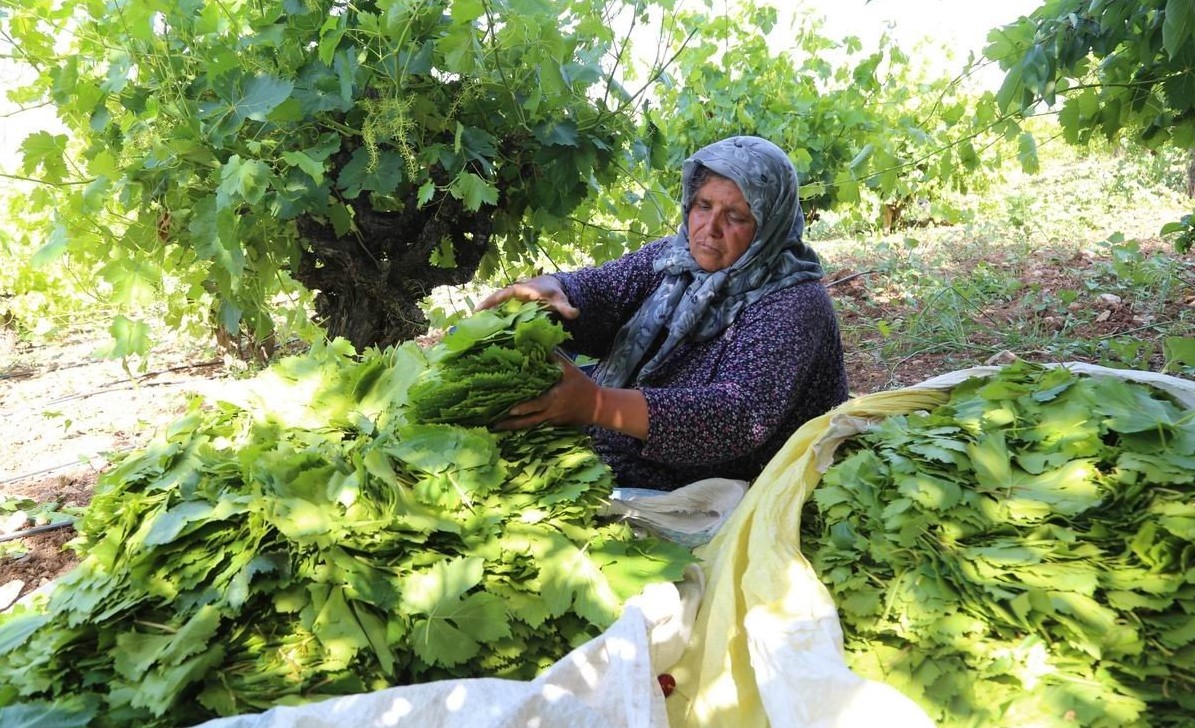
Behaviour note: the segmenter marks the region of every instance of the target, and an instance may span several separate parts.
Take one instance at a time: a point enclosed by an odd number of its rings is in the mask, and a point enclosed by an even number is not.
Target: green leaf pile
[[[512,405],[538,396],[560,377],[560,368],[550,357],[556,346],[564,341],[567,335],[559,325],[541,314],[537,305],[532,303],[518,304],[510,302],[500,307],[481,311],[457,324],[441,341],[429,358],[432,366],[422,373],[407,393],[413,419],[424,422],[448,422],[467,425],[486,425],[500,417]]]
[[[1186,726],[1195,712],[1195,414],[1146,386],[1110,377],[1083,377],[1064,369],[1017,364],[988,379],[972,379],[954,389],[949,402],[931,412],[894,417],[848,442],[805,508],[802,545],[838,605],[852,669],[892,684],[920,703],[941,726]]]
[[[480,427],[420,421],[406,409],[405,385],[425,374],[426,360],[468,369],[470,359],[496,363],[495,345],[507,352],[491,371],[510,380],[525,378],[527,369],[509,351],[544,361],[544,312],[514,304],[499,319],[516,332],[503,338],[490,324],[465,323],[457,332],[489,331],[463,347],[463,333],[424,354],[415,345],[357,356],[340,342],[275,365],[258,400],[274,400],[281,410],[226,404],[206,408],[198,401],[152,444],[103,475],[93,501],[79,523],[81,564],[61,580],[47,601],[0,617],[0,725],[19,724],[34,717],[54,725],[139,726],[191,725],[208,718],[401,684],[464,676],[530,678],[617,619],[624,600],[652,581],[679,579],[692,555],[675,545],[634,537],[625,524],[600,522],[598,512],[612,488],[611,474],[578,430],[547,428],[499,434]],[[512,385],[506,400],[487,392],[485,409],[501,411],[524,394]],[[479,412],[463,398],[464,411]]]

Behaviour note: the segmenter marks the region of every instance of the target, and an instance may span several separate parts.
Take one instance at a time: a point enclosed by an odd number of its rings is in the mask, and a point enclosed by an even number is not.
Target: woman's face
[[[738,186],[731,179],[711,175],[696,192],[688,214],[689,248],[691,255],[702,270],[711,272],[727,268],[740,258],[754,240],[757,224],[748,204]]]

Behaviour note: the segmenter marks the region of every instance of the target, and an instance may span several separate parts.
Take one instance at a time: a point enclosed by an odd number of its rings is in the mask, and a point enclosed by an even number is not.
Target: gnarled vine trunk
[[[1187,180],[1187,193],[1189,198],[1195,198],[1195,149],[1191,149],[1188,157]]]
[[[347,201],[354,213],[355,229],[338,236],[331,226],[308,216],[299,219],[299,230],[308,244],[295,277],[316,294],[316,314],[330,337],[343,336],[359,349],[370,346],[387,347],[426,333],[428,323],[419,303],[437,286],[462,284],[472,279],[489,245],[492,228],[492,211],[466,211],[460,201],[446,194],[420,207],[410,199],[400,211],[377,211],[366,196]],[[445,243],[451,247],[455,266],[450,268],[431,264],[431,253]]]

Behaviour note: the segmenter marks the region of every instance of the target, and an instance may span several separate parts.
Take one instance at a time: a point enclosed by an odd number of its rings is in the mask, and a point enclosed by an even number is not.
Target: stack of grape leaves
[[[78,529],[81,564],[59,582],[47,600],[20,607],[0,620],[0,724],[188,726],[206,719],[397,685],[460,677],[495,676],[527,680],[615,621],[625,600],[653,581],[678,581],[693,556],[675,544],[635,537],[626,525],[598,518],[614,482],[582,432],[554,427],[499,434],[484,428],[510,406],[550,387],[560,374],[550,355],[566,335],[537,305],[512,303],[474,315],[428,351],[412,344],[358,354],[342,340],[315,347],[309,354],[280,361],[259,377],[255,395],[238,404],[196,402],[147,449],[129,456],[104,475]]]
[[[1021,363],[1007,367],[990,379],[971,379],[953,389],[949,402],[931,412],[888,418],[872,430],[849,440],[806,506],[801,545],[838,604],[850,666],[866,676],[888,682],[916,699],[941,726],[1190,726],[1195,705],[1195,415],[1148,386],[1112,377],[1090,377]]]

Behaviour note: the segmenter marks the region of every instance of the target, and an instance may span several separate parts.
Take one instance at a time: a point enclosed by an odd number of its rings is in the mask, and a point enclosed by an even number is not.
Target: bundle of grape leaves
[[[246,713],[278,705],[444,678],[486,676],[528,679],[615,621],[626,599],[653,581],[678,580],[692,556],[676,544],[635,537],[624,523],[605,523],[598,515],[613,486],[611,474],[579,431],[554,427],[499,434],[480,426],[500,417],[506,408],[549,387],[560,373],[549,357],[566,335],[537,305],[512,303],[476,314],[429,351],[410,344],[359,355],[343,340],[315,347],[306,355],[282,360],[265,372],[256,405],[196,402],[145,450],[129,455],[101,477],[93,501],[78,524],[80,565],[60,580],[46,602],[23,606],[0,618],[0,724],[188,726],[211,717]],[[486,380],[478,389],[466,385],[470,376]]]
[[[838,604],[850,666],[864,675],[889,682],[919,702],[940,726],[1190,726],[1195,706],[1195,413],[1145,384],[1019,363],[955,387],[947,403],[931,412],[892,417],[846,443],[806,507],[801,545]]]

